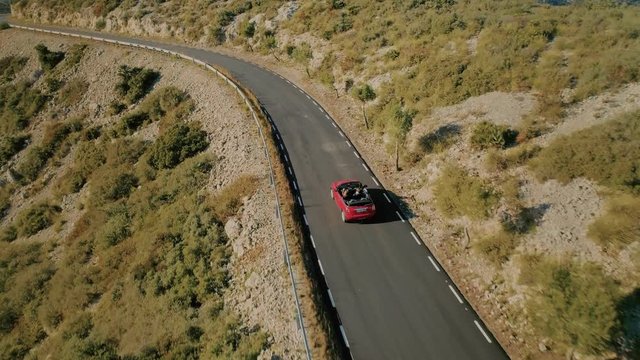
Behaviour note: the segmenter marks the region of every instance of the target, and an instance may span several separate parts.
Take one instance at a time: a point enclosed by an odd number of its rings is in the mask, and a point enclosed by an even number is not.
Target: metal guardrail
[[[9,24],[10,27],[19,29],[58,35],[74,37],[120,45],[151,50],[176,56],[199,65],[214,73],[233,87],[243,100],[250,111],[258,129],[263,143],[264,152],[269,164],[270,172],[270,183],[274,190],[275,200],[279,214],[276,214],[280,221],[281,232],[285,250],[285,257],[290,277],[297,313],[298,323],[302,333],[307,359],[312,360],[311,352],[304,324],[303,316],[297,291],[294,274],[289,253],[289,249],[283,220],[281,214],[281,206],[277,189],[275,182],[275,176],[272,162],[268,152],[267,143],[254,106],[245,93],[250,91],[237,84],[235,80],[225,74],[212,65],[184,54],[170,50],[133,43],[86,35],[43,29],[11,24]],[[263,112],[258,107],[258,111]]]

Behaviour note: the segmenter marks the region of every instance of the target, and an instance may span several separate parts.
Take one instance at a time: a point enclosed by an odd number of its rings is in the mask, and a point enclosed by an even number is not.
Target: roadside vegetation
[[[253,196],[259,185],[259,179],[243,177],[213,193],[205,190],[217,160],[208,150],[209,136],[198,123],[189,119],[195,105],[189,94],[174,87],[151,90],[160,74],[152,69],[121,67],[119,83],[112,96],[124,99],[127,110],[107,124],[94,125],[84,116],[65,116],[61,109],[72,106],[82,99],[89,85],[74,72],[87,46],[72,47],[62,55],[39,46],[34,55],[39,57],[45,73],[38,82],[29,84],[18,75],[27,58],[5,58],[0,96],[0,167],[10,170],[0,178],[0,333],[0,359],[15,359],[52,354],[64,359],[236,358],[255,359],[268,345],[268,334],[256,327],[247,328],[222,299],[230,283],[228,268],[231,250],[223,228],[225,221],[239,211],[243,198]],[[157,138],[142,140],[130,134],[156,121],[160,130]],[[81,193],[72,209],[63,209],[62,204],[67,195]],[[134,126],[127,120],[133,114],[142,114],[143,120]],[[23,204],[16,191],[38,199]],[[44,110],[46,119],[41,124],[33,119]],[[69,211],[78,211],[77,219],[69,224]],[[51,90],[48,96],[39,91],[43,88]],[[68,162],[64,173],[58,168]],[[35,128],[43,130],[34,135]]]

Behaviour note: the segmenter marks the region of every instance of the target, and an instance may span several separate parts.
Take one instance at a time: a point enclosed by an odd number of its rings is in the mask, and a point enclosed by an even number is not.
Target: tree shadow
[[[437,152],[443,150],[454,142],[456,137],[461,134],[461,126],[453,123],[444,125],[434,131],[424,135],[419,138],[419,145],[421,150],[427,153]]]
[[[536,206],[523,208],[515,216],[508,213],[503,213],[502,216],[501,222],[504,229],[512,233],[521,234],[527,233],[537,226],[544,215],[551,206],[547,202]]]
[[[617,313],[619,322],[621,325],[621,331],[617,342],[618,350],[622,358],[636,359],[640,359],[640,288],[636,288],[635,290],[620,300],[617,305]]]

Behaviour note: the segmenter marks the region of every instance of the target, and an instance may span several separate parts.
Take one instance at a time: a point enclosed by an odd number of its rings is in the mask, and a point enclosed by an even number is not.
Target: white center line
[[[484,330],[477,320],[474,320],[474,322],[476,326],[481,332],[487,341],[488,343],[492,343],[491,339],[490,338]]]
[[[436,270],[436,271],[440,272],[440,269],[437,264],[431,256],[428,256],[428,258]]]
[[[293,181],[294,188],[297,192],[298,189],[296,181]]]
[[[351,148],[352,146],[349,141],[346,141],[347,145]]]
[[[302,202],[300,196],[298,196],[297,199],[300,206],[302,206]]]
[[[327,290],[330,300],[332,307],[335,308],[335,303],[331,292],[330,289],[327,289]]]
[[[313,248],[315,249],[316,247],[313,236],[311,234],[310,238],[312,243]]]
[[[385,198],[388,202],[389,203],[391,203],[391,201],[387,195],[388,194],[384,193],[383,194]]]
[[[414,232],[411,232],[411,234],[414,239],[419,246],[421,244],[420,241]]]
[[[342,131],[339,131],[340,136],[343,137],[344,137],[344,135]]]
[[[405,221],[401,215],[397,210],[396,213],[396,214],[400,220],[404,223]]]
[[[463,304],[463,301],[459,295],[453,287],[452,285],[448,285],[449,288],[454,295],[456,297],[460,304]]]
[[[346,334],[342,325],[340,325],[340,330],[343,338],[347,347],[350,348],[348,340],[346,336]]]
[[[366,171],[369,171],[368,167],[363,163],[362,164],[362,165]]]
[[[373,177],[371,177],[373,181],[374,181],[377,186],[380,186],[379,182],[372,176]]]
[[[360,157],[356,151],[353,151],[354,155],[359,159],[360,159]]]
[[[306,226],[307,225],[308,226],[309,224],[307,219],[306,214],[303,214],[303,218]]]
[[[318,263],[322,274],[324,277],[325,273],[323,267],[320,260],[318,260]]]

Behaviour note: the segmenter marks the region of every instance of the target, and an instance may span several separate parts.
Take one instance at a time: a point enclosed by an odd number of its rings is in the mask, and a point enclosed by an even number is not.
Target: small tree
[[[411,131],[413,119],[415,115],[415,111],[409,110],[404,110],[399,104],[395,111],[394,116],[391,120],[389,126],[390,124],[389,132],[395,142],[395,163],[396,171],[400,171],[399,162],[399,148],[404,145],[408,132]]]
[[[362,103],[362,108],[365,125],[368,130],[369,126],[365,108],[366,102],[372,101],[376,98],[376,94],[371,86],[366,84],[361,87],[355,90],[355,94]]]

